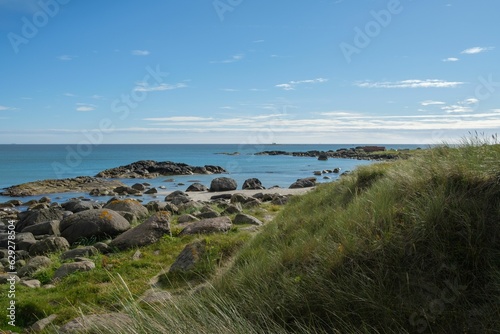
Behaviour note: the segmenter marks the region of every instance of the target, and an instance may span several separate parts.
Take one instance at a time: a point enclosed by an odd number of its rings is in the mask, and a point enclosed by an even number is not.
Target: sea
[[[184,190],[193,182],[199,182],[209,187],[212,179],[221,176],[230,177],[237,180],[239,190],[247,178],[258,178],[266,188],[276,186],[287,188],[298,179],[313,176],[313,171],[338,168],[343,172],[353,170],[358,166],[374,163],[370,161],[347,159],[330,159],[326,161],[320,161],[315,158],[304,157],[256,155],[255,153],[275,150],[291,152],[301,152],[313,150],[327,151],[360,146],[364,144],[342,145],[310,144],[304,145],[282,144],[175,144],[97,145],[93,146],[69,145],[0,145],[0,189],[19,184],[38,180],[70,178],[80,176],[94,176],[102,170],[129,164],[141,160],[171,161],[196,166],[217,165],[226,169],[228,173],[224,175],[163,176],[158,178],[145,180],[135,179],[126,179],[120,180],[129,185],[139,182],[147,182],[156,187],[165,186],[167,191]],[[47,195],[52,199],[59,202],[75,197],[91,198],[88,194],[60,193]],[[416,145],[380,145],[395,149],[415,149]],[[330,179],[318,178],[318,182],[335,182],[340,175],[329,174]],[[159,199],[151,195],[145,195],[141,199],[146,202]],[[0,196],[0,204],[14,198]],[[22,201],[40,198],[41,196],[18,198]],[[107,198],[94,198],[105,202]]]

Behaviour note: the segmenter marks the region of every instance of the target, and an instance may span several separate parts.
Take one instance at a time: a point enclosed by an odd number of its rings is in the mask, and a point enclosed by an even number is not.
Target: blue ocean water
[[[198,166],[209,165],[220,165],[228,171],[228,176],[237,180],[240,189],[245,179],[255,177],[261,180],[265,187],[277,186],[287,187],[297,179],[312,176],[314,171],[340,167],[343,171],[352,170],[357,166],[372,162],[347,159],[330,159],[326,161],[319,161],[314,158],[283,156],[261,156],[254,153],[268,150],[295,151],[322,150],[326,151],[352,147],[359,145],[273,145],[204,144],[195,145],[157,144],[159,145],[108,145],[88,146],[66,145],[0,145],[0,188],[36,180],[66,178],[81,176],[92,176],[103,170],[131,163],[140,160],[170,161]],[[162,177],[146,181],[155,186],[165,185],[168,190],[185,190],[190,182],[197,181],[209,186],[212,179],[219,175],[193,175],[187,176]],[[417,147],[414,145],[383,145],[389,148],[403,149]],[[324,180],[319,177],[320,182],[332,182],[338,177],[332,174],[332,180]],[[127,184],[133,184],[141,180],[121,180]],[[50,197],[58,196],[64,198],[75,194],[57,194]],[[0,203],[12,198],[0,197]],[[220,154],[238,152],[238,155]],[[164,182],[173,177],[174,181]]]

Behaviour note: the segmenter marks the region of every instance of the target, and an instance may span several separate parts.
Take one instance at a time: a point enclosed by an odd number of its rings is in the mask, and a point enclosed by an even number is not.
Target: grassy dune
[[[500,330],[500,145],[483,145],[479,143],[469,143],[458,148],[443,147],[430,150],[410,160],[377,164],[360,168],[337,183],[320,186],[313,192],[295,199],[258,235],[243,248],[228,271],[214,279],[211,285],[177,301],[148,309],[140,308],[132,301],[126,303],[127,309],[137,320],[137,328],[128,330],[135,333],[148,333],[162,330],[175,333],[392,333],[492,333]]]

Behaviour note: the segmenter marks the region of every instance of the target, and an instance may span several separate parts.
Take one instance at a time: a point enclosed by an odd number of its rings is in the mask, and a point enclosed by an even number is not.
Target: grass
[[[126,259],[134,253],[121,255],[124,263],[117,263],[116,273],[128,273],[121,288],[131,293],[119,293],[113,279],[108,278],[108,288],[96,292],[103,301],[103,310],[113,306],[134,318],[135,327],[107,329],[101,333],[151,333],[155,332],[196,333],[500,333],[500,146],[474,139],[458,147],[443,146],[423,151],[409,159],[365,166],[333,183],[321,185],[306,195],[293,198],[271,223],[266,224],[256,236],[251,238],[234,231],[223,237],[211,236],[209,241],[214,251],[202,265],[198,277],[183,277],[186,282],[198,279],[210,283],[191,290],[189,283],[173,302],[144,306],[137,303],[135,297],[144,285],[140,271],[158,271],[151,259],[153,248],[164,247],[176,255],[189,240],[177,239],[141,249],[144,255],[142,269],[138,270]],[[63,289],[83,283],[84,279],[77,277],[56,289]],[[217,262],[217,253],[229,251],[225,259],[237,254],[231,262]],[[212,274],[225,263],[232,263],[219,275],[204,274],[205,268]],[[103,276],[95,278],[89,274],[86,280],[106,281]]]

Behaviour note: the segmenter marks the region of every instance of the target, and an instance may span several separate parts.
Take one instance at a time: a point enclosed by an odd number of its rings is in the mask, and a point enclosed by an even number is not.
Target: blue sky
[[[272,0],[144,1],[0,0],[0,143],[271,143],[399,143],[422,144],[455,140],[475,131],[493,134],[500,128],[500,40],[498,21],[500,1],[414,0]]]

